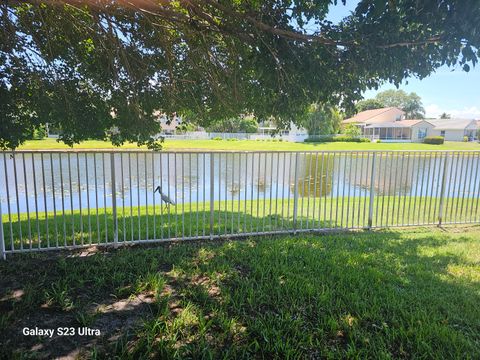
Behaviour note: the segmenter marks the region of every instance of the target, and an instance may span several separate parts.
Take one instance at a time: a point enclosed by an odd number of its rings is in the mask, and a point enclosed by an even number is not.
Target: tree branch
[[[331,39],[319,34],[307,34],[300,32],[275,27],[259,20],[253,16],[232,9],[214,0],[180,0],[180,3],[183,8],[193,10],[192,13],[204,22],[204,30],[224,32],[237,36],[245,40],[249,39],[251,35],[235,31],[228,26],[222,25],[215,21],[214,16],[201,8],[199,4],[203,4],[219,11],[226,15],[233,21],[243,19],[252,25],[257,29],[289,40],[307,43],[315,43],[327,46],[333,46],[358,47],[363,45],[357,41],[344,41]],[[161,17],[170,22],[177,23],[181,23],[184,25],[191,24],[193,18],[184,13],[174,10],[171,6],[171,0],[117,0],[114,6],[130,8],[148,15]],[[38,4],[45,3],[56,6],[63,4],[68,4],[76,6],[87,6],[98,11],[103,11],[108,10],[109,1],[105,0],[90,1],[80,0],[30,0],[30,2]],[[386,44],[379,44],[374,47],[381,49],[389,49],[399,47],[403,47],[418,46],[430,44],[437,44],[442,42],[442,37],[437,35],[430,38]],[[8,3],[23,3],[23,1],[13,0]]]

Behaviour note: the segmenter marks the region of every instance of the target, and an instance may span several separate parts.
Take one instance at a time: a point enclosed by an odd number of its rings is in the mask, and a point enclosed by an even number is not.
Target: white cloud
[[[436,104],[430,104],[425,106],[426,116],[428,118],[437,118],[444,112],[451,115],[452,118],[475,119],[480,119],[480,107],[474,106],[469,107],[465,107],[462,109],[454,109],[442,108]]]

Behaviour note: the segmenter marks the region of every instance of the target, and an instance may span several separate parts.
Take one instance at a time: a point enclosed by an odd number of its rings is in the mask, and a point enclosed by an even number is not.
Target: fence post
[[[297,230],[297,222],[298,202],[298,172],[299,154],[300,153],[296,152],[295,162],[294,177],[294,195],[293,222],[293,226],[294,234],[296,234]]]
[[[210,154],[210,238],[212,241],[213,237],[214,217],[214,154],[212,151]]]
[[[117,214],[116,193],[116,189],[115,168],[115,163],[114,161],[115,155],[112,151],[110,154],[111,180],[112,196],[112,212],[114,231],[114,246],[118,246],[118,223]]]
[[[2,254],[2,259],[6,261],[5,244],[3,224],[3,217],[1,201],[0,202],[0,250]],[[9,201],[9,199],[6,200]]]
[[[442,222],[444,203],[446,183],[446,176],[448,161],[448,153],[446,153],[443,165],[442,183],[440,193],[439,213],[438,218],[438,226],[440,227],[442,223]]]
[[[375,174],[376,153],[377,152],[373,152],[372,164],[372,168],[370,182],[370,195],[369,208],[368,225],[368,229],[372,229],[373,217],[373,208],[375,192],[374,188]]]

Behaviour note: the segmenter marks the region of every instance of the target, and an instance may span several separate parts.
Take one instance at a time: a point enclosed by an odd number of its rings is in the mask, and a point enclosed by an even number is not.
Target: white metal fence
[[[18,151],[0,153],[0,243],[3,256],[9,253],[99,245],[186,239],[208,239],[262,234],[293,233],[307,231],[353,229],[451,223],[479,223],[480,173],[480,151],[353,151],[295,152],[174,152],[122,151]],[[160,185],[162,194],[176,204],[167,206],[153,190]]]

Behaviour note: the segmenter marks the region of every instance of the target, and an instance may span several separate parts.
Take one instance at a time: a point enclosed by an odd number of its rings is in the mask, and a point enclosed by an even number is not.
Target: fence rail
[[[480,175],[480,151],[409,151],[235,152],[64,151],[18,151],[0,153],[0,250],[4,258],[9,253],[90,246],[183,239],[208,239],[237,236],[404,226],[479,223]],[[154,190],[159,185],[164,199],[169,198],[175,205],[167,205]]]

